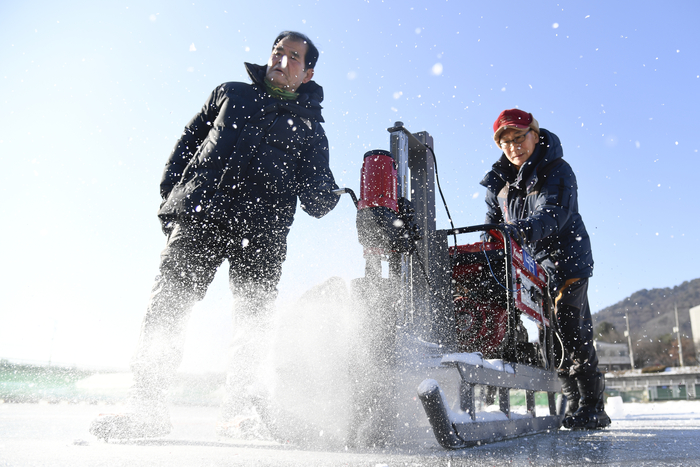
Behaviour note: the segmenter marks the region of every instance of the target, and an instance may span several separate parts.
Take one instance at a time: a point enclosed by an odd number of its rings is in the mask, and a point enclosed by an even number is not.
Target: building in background
[[[626,344],[617,344],[595,341],[594,344],[599,361],[599,365],[602,371],[606,372],[626,370],[631,369],[631,363],[628,345]]]

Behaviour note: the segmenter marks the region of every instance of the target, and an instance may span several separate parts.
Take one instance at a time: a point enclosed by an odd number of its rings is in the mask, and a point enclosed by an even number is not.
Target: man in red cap
[[[593,327],[587,295],[588,279],[592,276],[593,264],[590,239],[578,210],[576,176],[564,158],[559,137],[541,127],[531,114],[518,109],[509,109],[500,113],[493,126],[494,140],[503,153],[480,184],[487,188],[486,201],[488,207],[486,223],[500,224],[523,240],[524,246],[549,273],[552,294],[555,298],[555,311],[558,328],[564,344],[566,356],[558,373],[568,402],[563,425],[568,428],[596,429],[608,426],[612,422],[604,410],[604,377],[598,368],[598,360],[593,343]]]

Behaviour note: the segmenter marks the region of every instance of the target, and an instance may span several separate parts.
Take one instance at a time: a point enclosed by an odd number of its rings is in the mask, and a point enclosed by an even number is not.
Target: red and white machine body
[[[352,280],[352,305],[359,331],[348,358],[353,397],[349,444],[376,446],[434,442],[451,449],[558,428],[561,422],[553,395],[561,389],[553,365],[553,317],[545,271],[498,225],[485,225],[443,230],[436,229],[436,170],[432,136],[424,132],[411,134],[399,122],[389,130],[391,151],[373,150],[364,155],[356,221],[359,241],[364,248],[365,276]],[[497,388],[504,419],[477,423],[476,387]],[[525,390],[528,416],[522,419],[511,419],[509,390]],[[475,232],[489,233],[496,240],[457,246],[457,235]],[[534,392],[547,392],[551,415],[535,417]],[[452,410],[462,410],[471,420],[455,417]],[[534,334],[525,327],[524,320],[534,321]],[[446,396],[457,398],[457,403],[448,402]],[[455,238],[454,246],[448,246],[448,239]]]

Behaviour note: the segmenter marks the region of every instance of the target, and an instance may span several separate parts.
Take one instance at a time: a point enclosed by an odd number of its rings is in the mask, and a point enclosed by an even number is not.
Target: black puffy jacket
[[[555,289],[568,279],[591,277],[593,270],[593,261],[590,239],[578,210],[576,177],[569,164],[563,160],[563,152],[559,138],[545,129],[541,129],[539,142],[528,161],[516,172],[504,153],[480,183],[487,188],[486,201],[488,207],[486,223],[511,222],[517,226],[535,259],[541,263],[552,276]]]
[[[298,88],[299,96],[296,101],[286,101],[271,97],[265,90],[264,80],[267,67],[245,63],[253,84],[237,82],[224,83],[214,90],[202,108],[188,124],[166,163],[160,187],[163,203],[158,213],[162,221],[204,219],[230,227],[242,222],[259,225],[263,228],[288,227],[292,224],[298,197],[304,211],[315,217],[322,217],[335,207],[339,198],[331,191],[337,188],[329,166],[328,142],[322,127],[321,102],[323,98],[323,89],[313,81],[303,84]]]

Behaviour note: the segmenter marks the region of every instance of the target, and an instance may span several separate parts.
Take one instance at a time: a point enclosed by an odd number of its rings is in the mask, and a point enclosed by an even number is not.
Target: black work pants
[[[565,354],[563,363],[560,372],[568,374],[578,380],[587,379],[598,372],[598,360],[593,341],[594,336],[592,319],[587,295],[588,279],[579,279],[572,283],[564,286],[557,297],[555,309],[558,329],[564,345]]]
[[[218,268],[227,259],[229,263],[229,280],[234,299],[234,340],[232,347],[240,358],[239,379],[242,384],[250,381],[257,354],[248,350],[252,343],[260,342],[259,333],[268,327],[286,250],[287,227],[247,228],[245,222],[238,226],[235,232],[225,231],[213,223],[199,222],[176,222],[161,255],[160,274],[156,277],[149,303],[143,322],[139,343],[131,365],[134,378],[132,397],[143,399],[162,399],[182,359],[185,339],[185,328],[193,305],[203,298]]]

